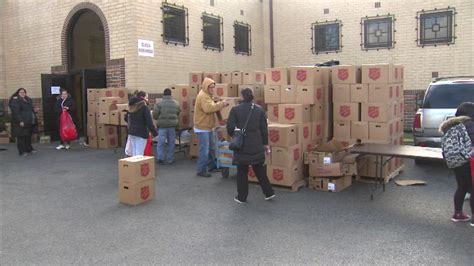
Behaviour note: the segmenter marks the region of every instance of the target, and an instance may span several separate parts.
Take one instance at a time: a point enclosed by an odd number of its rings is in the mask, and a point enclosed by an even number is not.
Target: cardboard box
[[[351,122],[349,121],[334,121],[334,135],[333,133],[334,138],[351,138]]]
[[[298,131],[298,143],[301,143],[311,141],[313,136],[312,133],[312,129],[313,125],[311,122],[307,122],[307,123],[297,125]]]
[[[279,109],[278,104],[268,104],[267,107],[267,116],[269,121],[274,122],[278,122],[279,118]]]
[[[390,121],[393,117],[393,104],[391,103],[362,103],[361,108],[361,119],[362,121],[373,122],[385,122]]]
[[[193,157],[197,157],[198,155],[199,147],[199,143],[191,143],[190,145],[189,156]]]
[[[360,155],[358,154],[348,154],[343,158],[343,162],[344,174],[347,176],[354,176],[358,175],[358,171],[357,160],[358,159]]]
[[[368,156],[363,156],[358,158],[357,160],[358,168],[358,175],[361,176],[368,177],[372,177],[374,178],[379,177],[376,172],[377,166],[376,162],[376,158],[375,156],[367,155]],[[382,179],[390,174],[391,174],[394,169],[395,164],[393,160],[390,160],[382,169]]]
[[[343,158],[347,155],[347,152],[344,148],[346,147],[341,143],[332,139],[331,141],[325,143],[318,146],[315,150],[311,151],[308,155],[308,160],[314,160],[318,164],[329,164],[334,163],[341,162]]]
[[[302,144],[301,142],[303,152],[309,152],[315,148],[318,144],[319,143],[315,140],[310,140],[306,141],[305,140]]]
[[[97,94],[97,89],[92,88],[88,88],[87,91],[87,100],[88,102],[93,101],[99,100],[96,97],[98,93]]]
[[[271,161],[273,166],[279,166],[284,167],[297,166],[301,165],[303,158],[303,154],[302,149],[300,144],[297,144],[290,147],[272,147],[271,157]]]
[[[170,88],[172,92],[172,97],[179,102],[183,100],[188,100],[191,96],[196,94],[197,92],[197,90],[195,86],[184,84],[177,84],[170,86]]]
[[[352,102],[351,97],[351,88],[352,84],[333,84],[333,102]]]
[[[117,105],[119,102],[120,98],[118,97],[100,97],[98,103],[97,112],[101,112],[115,110],[117,109]]]
[[[362,83],[376,84],[380,84],[395,83],[399,82],[398,75],[398,70],[400,70],[393,65],[394,64],[389,63],[385,64],[368,64],[362,65]]]
[[[261,85],[265,84],[265,73],[262,71],[244,71],[243,74],[242,83],[245,84],[261,84]]]
[[[265,73],[266,81],[266,85],[280,85],[284,86],[289,84],[289,73],[288,68],[273,68],[269,69],[266,69]]]
[[[324,137],[324,121],[315,121],[317,122],[312,122],[311,139],[312,140],[322,140]]]
[[[319,68],[309,66],[307,67],[301,66],[303,67],[294,66],[296,67],[290,67],[290,84],[295,85],[301,85],[308,86],[321,85],[322,83],[322,74]]]
[[[233,84],[240,85],[244,84],[241,82],[243,81],[242,76],[242,72],[240,71],[233,71],[232,74],[231,83]]]
[[[119,180],[122,182],[132,183],[136,183],[150,179],[155,178],[155,164],[153,156],[135,156],[121,159],[118,162],[118,166]]]
[[[343,163],[338,163],[322,164],[318,163],[315,159],[310,158],[309,169],[309,173],[311,177],[330,177],[343,176],[344,174]]]
[[[99,102],[97,101],[88,101],[88,105],[87,110],[88,113],[94,113],[98,112],[98,108]]]
[[[360,66],[348,65],[340,65],[332,67],[332,83],[334,84],[338,84],[342,83],[347,84],[357,83],[361,83],[361,68]],[[363,80],[362,83],[366,83]]]
[[[297,144],[297,127],[296,125],[284,124],[278,124],[274,123],[276,124],[271,124],[268,126],[269,146],[284,147],[289,147]]]
[[[154,179],[149,179],[137,183],[119,182],[119,192],[118,194],[119,202],[126,204],[133,205],[137,205],[153,199],[155,196]]]
[[[403,93],[404,89],[403,84],[393,84],[394,90],[394,95],[395,93],[394,98],[398,100],[405,98],[404,97],[404,91]]]
[[[121,112],[126,111],[130,110],[129,109],[129,107],[128,103],[123,103],[125,104],[117,104],[116,107],[117,105],[117,110]]]
[[[286,186],[290,186],[292,185],[297,181],[301,180],[303,177],[302,170],[302,166],[282,167],[272,165],[268,165],[267,168],[267,175],[271,184]]]
[[[229,116],[231,109],[239,104],[239,102],[240,98],[236,97],[222,97],[222,100],[226,100],[227,101],[229,105],[224,107],[220,110],[221,117],[219,118],[222,120],[227,120]]]
[[[114,110],[110,112],[110,122],[108,122],[112,125],[120,125],[120,112],[118,110]]]
[[[195,71],[197,72],[191,72],[189,75],[190,79],[189,80],[189,84],[194,85],[201,85],[203,81],[203,72]]]
[[[237,97],[240,97],[240,92],[244,89],[248,88],[252,90],[253,94],[255,99],[262,98],[264,97],[264,89],[263,85],[254,85],[245,84],[241,85],[238,85],[238,93]]]
[[[215,90],[215,95],[219,97],[238,97],[237,92],[237,90],[235,86],[230,84],[216,84]]]
[[[361,103],[368,102],[369,100],[369,85],[367,84],[350,84],[350,102],[357,103]]]
[[[298,104],[280,104],[279,107],[279,115],[279,123],[294,124],[298,124],[310,122],[310,105]]]
[[[311,189],[316,190],[330,192],[340,192],[344,190],[352,185],[352,177],[350,176],[343,176],[341,177],[310,177],[309,179],[309,183],[308,187]]]
[[[272,103],[280,103],[281,101],[281,87],[277,85],[265,85],[264,88],[264,99],[265,103],[269,104]]]
[[[395,96],[394,91],[395,87],[393,85],[389,84],[369,84],[369,102],[371,103],[375,103],[390,102],[394,100],[395,100]]]
[[[111,88],[98,88],[96,91],[96,99],[99,100],[103,97],[114,97],[114,90]]]
[[[404,66],[399,64],[396,64],[394,65],[395,69],[394,77],[397,82],[403,83],[404,79]]]
[[[128,90],[129,89],[121,87],[123,88],[112,88],[114,97],[118,97],[119,98],[118,101],[119,104],[128,104]]]
[[[322,105],[311,105],[310,110],[311,110],[311,114],[310,114],[312,123],[313,122],[322,121],[324,120],[324,110]]]
[[[87,124],[87,136],[97,136],[97,127],[95,123],[91,123],[93,124]]]
[[[307,104],[323,104],[324,99],[323,98],[323,86],[321,85],[315,85],[311,86],[297,86],[296,92],[296,103]]]
[[[88,146],[91,148],[98,148],[98,138],[99,137],[95,136],[88,135]]]
[[[213,80],[214,80],[215,83],[221,83],[221,74],[218,72],[205,72],[204,75],[205,78],[209,78]]]
[[[190,128],[191,122],[192,124],[192,119],[189,112],[181,112],[179,115],[178,119],[179,119],[178,123],[178,127],[181,129]]]
[[[221,72],[221,83],[228,84],[232,84],[232,72]]]
[[[351,121],[351,134],[350,138],[354,139],[358,139],[365,140],[369,139],[369,123],[364,121]]]
[[[117,128],[116,126],[110,126],[101,124],[97,124],[96,127],[97,136],[100,137],[112,136],[116,136],[118,135]]]
[[[0,136],[0,144],[9,144],[10,142],[10,137],[9,139],[8,135],[4,135]]]
[[[87,112],[87,125],[91,125],[94,124],[94,126],[97,122],[96,117],[97,116],[96,113]]]
[[[392,122],[385,122],[387,123],[381,122],[369,122],[369,140],[373,140],[390,141],[394,135],[394,123]]]
[[[296,103],[297,97],[297,86],[293,85],[284,85],[286,86],[281,86],[280,97],[280,102],[283,103]]]
[[[118,139],[117,135],[114,136],[98,137],[98,148],[102,149],[113,148],[117,148],[118,146]]]
[[[125,120],[125,118],[127,115],[127,111],[124,111],[120,113],[120,125],[123,126],[128,126],[128,124]]]
[[[359,121],[359,117],[360,112],[359,105],[358,103],[342,103],[336,102],[332,105],[334,109],[333,116],[334,121]]]
[[[97,124],[109,124],[110,122],[110,111],[102,111],[97,113]]]

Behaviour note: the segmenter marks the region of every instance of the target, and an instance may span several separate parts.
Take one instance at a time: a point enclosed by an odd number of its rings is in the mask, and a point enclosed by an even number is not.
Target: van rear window
[[[423,104],[423,108],[442,109],[456,109],[461,103],[466,102],[474,102],[474,83],[469,84],[453,84],[433,85],[429,88],[427,93]]]

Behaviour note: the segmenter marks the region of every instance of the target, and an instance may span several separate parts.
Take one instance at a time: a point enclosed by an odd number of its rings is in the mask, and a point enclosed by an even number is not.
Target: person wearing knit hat
[[[212,130],[216,127],[215,117],[215,113],[219,111],[224,107],[230,105],[225,101],[214,101],[213,97],[215,85],[215,82],[209,78],[205,78],[202,84],[202,88],[197,96],[194,111],[194,132],[198,135],[199,141],[199,146],[197,166],[197,175],[203,177],[210,177],[208,170],[212,170],[215,169],[215,165],[213,151],[213,135]]]

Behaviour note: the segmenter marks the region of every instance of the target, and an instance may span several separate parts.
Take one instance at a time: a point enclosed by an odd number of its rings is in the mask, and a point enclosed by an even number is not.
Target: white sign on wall
[[[139,39],[138,42],[138,55],[141,56],[150,57],[154,57],[154,41],[144,40]]]
[[[51,94],[60,94],[60,86],[51,86]]]

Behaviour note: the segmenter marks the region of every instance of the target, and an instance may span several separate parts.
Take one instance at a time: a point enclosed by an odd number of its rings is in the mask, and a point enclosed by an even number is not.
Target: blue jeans
[[[132,145],[132,156],[136,156],[140,155],[143,156],[147,140],[147,139],[136,136],[130,135],[127,136],[130,138]]]
[[[159,128],[158,131],[158,137],[157,154],[158,160],[165,161],[169,162],[174,161],[175,141],[175,137],[176,133],[175,128]],[[167,144],[167,153],[165,150],[166,142]]]
[[[197,133],[199,140],[199,147],[197,165],[197,172],[207,172],[208,169],[212,169],[216,167],[215,164],[214,144],[213,133],[211,132],[199,132],[201,133]]]

